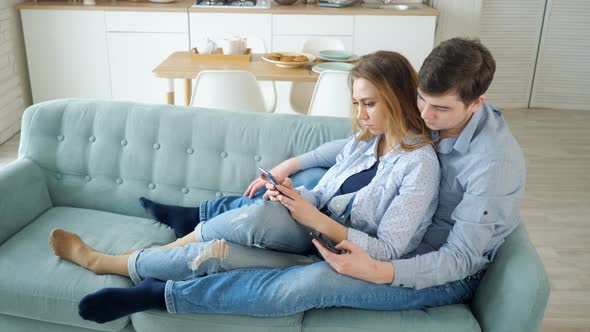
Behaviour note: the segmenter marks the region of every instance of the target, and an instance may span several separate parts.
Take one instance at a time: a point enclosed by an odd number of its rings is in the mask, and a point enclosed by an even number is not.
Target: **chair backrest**
[[[258,84],[254,75],[248,71],[230,70],[209,70],[200,72],[196,79],[195,85],[191,100],[190,106],[196,107],[213,108],[226,110],[259,112],[265,112],[265,104]]]
[[[290,94],[290,104],[293,110],[298,113],[305,113],[309,110],[310,104],[310,100],[314,91],[315,86],[313,83],[303,82],[295,82],[291,84]],[[303,41],[300,48],[300,52],[309,53],[316,55],[319,51],[326,50],[345,50],[344,43],[340,39],[329,37],[310,37]]]
[[[351,117],[352,103],[351,89],[349,85],[349,76],[350,72],[334,71],[323,71],[320,75],[315,87],[313,95],[311,99],[308,115],[318,116]]]

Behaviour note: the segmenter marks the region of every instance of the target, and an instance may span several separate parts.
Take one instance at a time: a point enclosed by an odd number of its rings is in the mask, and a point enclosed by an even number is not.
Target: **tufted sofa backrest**
[[[197,205],[201,200],[232,194],[242,194],[246,186],[258,173],[257,166],[269,168],[286,159],[313,149],[324,142],[350,136],[350,120],[344,119],[277,114],[237,112],[113,101],[66,99],[46,102],[30,106],[24,114],[18,158],[27,158],[36,162],[45,173],[48,187],[54,205],[94,209],[136,216],[147,216],[136,200],[139,196],[145,196],[163,203],[185,205]]]

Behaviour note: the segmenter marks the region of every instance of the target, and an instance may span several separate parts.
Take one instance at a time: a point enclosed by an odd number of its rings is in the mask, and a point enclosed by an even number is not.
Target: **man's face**
[[[418,98],[417,103],[422,117],[428,127],[432,130],[440,130],[441,137],[454,137],[459,135],[468,122],[474,112],[480,107],[485,98],[480,97],[466,107],[457,93],[452,93],[437,95],[429,95],[418,89]]]

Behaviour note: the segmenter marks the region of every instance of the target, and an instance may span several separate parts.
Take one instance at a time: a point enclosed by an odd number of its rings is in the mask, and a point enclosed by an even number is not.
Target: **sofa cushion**
[[[481,331],[477,321],[472,314],[470,308],[463,304],[459,304],[421,310],[399,311],[374,311],[345,308],[334,308],[310,310],[305,313],[303,324],[303,331],[318,331],[327,332],[358,331],[362,330],[395,332],[396,331],[404,332],[417,331],[423,332],[432,331],[451,331],[455,332],[470,331]]]
[[[186,331],[233,331],[246,332],[250,331],[287,332],[297,332],[301,331],[301,321],[303,317],[303,312],[288,316],[263,318],[246,316],[221,314],[170,314],[162,312],[151,311],[132,314],[131,319],[136,332]]]
[[[56,207],[48,210],[30,224],[0,246],[0,314],[15,316],[61,324],[107,331],[119,331],[129,323],[129,318],[125,317],[102,325],[81,319],[78,315],[78,303],[83,296],[104,287],[127,287],[132,285],[130,279],[121,276],[109,275],[97,275],[74,264],[54,256],[48,242],[48,237],[52,228],[62,228],[76,233],[92,247],[110,254],[117,254],[129,248],[147,247],[169,243],[175,239],[173,231],[157,221],[91,210],[63,207]]]

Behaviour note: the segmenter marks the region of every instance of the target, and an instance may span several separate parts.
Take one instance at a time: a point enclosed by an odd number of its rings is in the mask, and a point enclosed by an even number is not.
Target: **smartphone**
[[[258,169],[261,173],[265,175],[265,177],[269,180],[275,185],[280,185],[278,182],[270,172],[266,170],[261,167],[258,167]]]
[[[276,186],[280,185],[279,183],[276,179],[270,172],[266,170],[261,167],[258,167],[258,169],[261,173],[265,175],[266,178],[270,181]],[[282,192],[277,188],[276,190],[280,192],[283,196],[290,198],[290,197]]]
[[[326,248],[330,251],[334,253],[339,254],[341,253],[341,251],[337,249],[330,243],[329,243],[323,239],[319,236],[312,232],[310,232],[309,235],[313,238],[317,240],[319,242]]]

